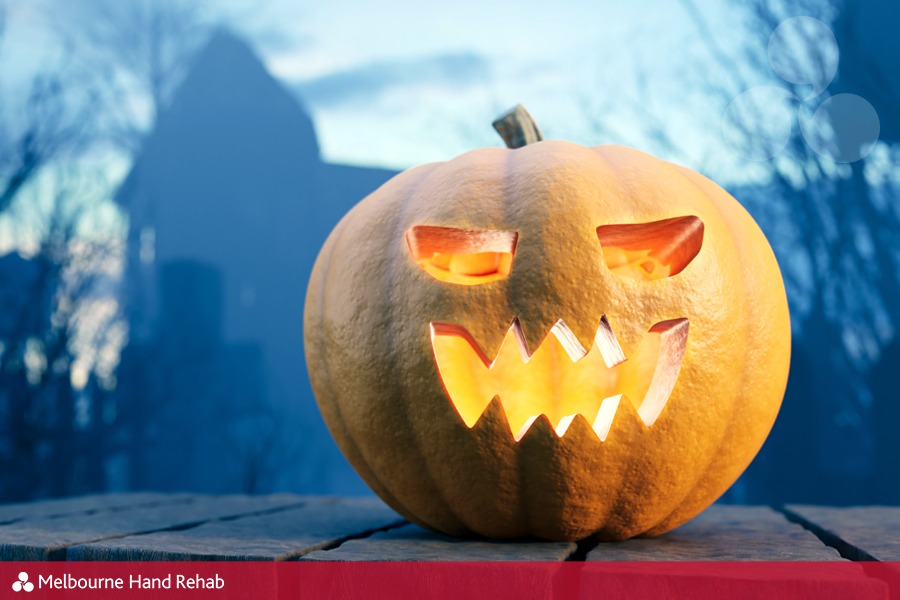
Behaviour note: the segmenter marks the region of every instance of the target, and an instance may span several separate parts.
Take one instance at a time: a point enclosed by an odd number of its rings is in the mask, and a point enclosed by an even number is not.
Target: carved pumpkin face
[[[547,140],[515,149],[480,149],[445,163],[424,165],[398,175],[355,207],[332,232],[315,265],[307,295],[305,334],[308,367],[316,397],[329,428],[349,461],[379,496],[411,521],[451,534],[572,540],[597,533],[603,540],[662,533],[693,517],[725,491],[751,461],[774,422],[786,383],[790,340],[787,304],[776,261],[761,231],[736,201],[714,183],[689,170],[624,147],[587,147]]]

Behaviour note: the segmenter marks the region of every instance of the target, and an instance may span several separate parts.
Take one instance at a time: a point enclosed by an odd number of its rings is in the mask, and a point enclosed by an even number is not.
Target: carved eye
[[[456,284],[469,285],[481,284],[507,277],[511,269],[517,238],[517,232],[511,231],[481,230],[470,230],[447,227],[425,226],[414,226],[407,231],[406,238],[410,253],[419,266],[438,280]]]
[[[702,244],[704,228],[703,222],[695,216],[684,216],[647,223],[606,225],[597,227],[597,234],[602,248],[604,260],[608,268],[618,275],[643,280],[651,280],[660,279],[678,274],[694,259],[699,252]]]

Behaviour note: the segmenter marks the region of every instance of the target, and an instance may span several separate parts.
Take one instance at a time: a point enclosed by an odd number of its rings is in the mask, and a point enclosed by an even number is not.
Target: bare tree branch
[[[168,104],[191,62],[191,58],[209,33],[211,24],[202,0],[87,0],[69,8],[71,18],[60,20],[60,34],[79,50],[79,62],[105,82],[106,93],[103,102],[107,110],[102,124],[108,139],[120,145],[128,152],[133,153],[164,107]]]

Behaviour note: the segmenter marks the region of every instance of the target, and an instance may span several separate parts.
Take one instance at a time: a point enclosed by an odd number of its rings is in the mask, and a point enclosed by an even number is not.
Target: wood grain
[[[25,519],[35,518],[58,517],[80,513],[97,512],[133,507],[186,502],[190,498],[191,494],[141,493],[118,493],[108,494],[89,495],[60,499],[51,499],[34,502],[7,504],[0,504],[0,526]]]
[[[411,524],[400,527],[377,533],[364,539],[351,540],[334,549],[314,552],[305,556],[304,560],[331,561],[565,561],[577,548],[576,543],[524,542],[513,543],[482,540],[464,540],[429,531]]]
[[[869,506],[840,508],[802,505],[789,505],[785,508],[792,514],[798,516],[808,526],[826,536],[832,538],[834,543],[855,560],[900,561],[900,507]]]
[[[188,529],[212,520],[225,519],[296,505],[303,499],[294,495],[248,496],[236,495],[232,496],[192,496],[181,502],[132,506],[115,510],[72,514],[61,516],[26,519],[0,527],[0,555],[6,560],[60,560],[66,558],[66,549],[74,545],[162,530]]]
[[[672,532],[656,538],[626,540],[622,542],[600,544],[587,555],[587,561],[837,561],[842,559],[836,550],[828,547],[813,534],[790,522],[781,514],[767,507],[714,505],[697,517]]]
[[[72,560],[130,560],[288,560],[322,548],[337,544],[350,537],[367,535],[373,531],[405,522],[377,498],[342,499],[328,498],[306,498],[299,504],[285,510],[237,519],[213,520],[186,530],[157,532],[144,535],[102,540],[69,548],[67,555]]]
[[[583,571],[588,582],[591,573],[616,574],[612,581],[632,586],[634,566],[622,561],[808,561],[823,562],[823,579],[835,584],[829,589],[846,591],[853,582],[882,580],[900,591],[900,571],[894,563],[889,577],[872,569],[880,563],[850,561],[900,561],[900,507],[868,507],[840,508],[794,505],[781,512],[765,507],[716,505],[673,532],[657,538],[595,544],[588,540],[580,543],[512,542],[453,538],[410,525],[376,498],[330,498],[286,494],[263,496],[135,493],[99,495],[0,505],[0,560],[171,560],[446,561],[531,561],[558,562],[587,560]],[[790,575],[790,565],[760,583],[761,593]],[[709,580],[712,593],[727,587],[727,569]],[[713,576],[674,568],[673,577]],[[817,584],[812,579],[801,584],[812,590]]]

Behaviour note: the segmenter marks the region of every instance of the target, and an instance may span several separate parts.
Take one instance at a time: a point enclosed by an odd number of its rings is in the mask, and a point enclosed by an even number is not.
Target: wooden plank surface
[[[869,506],[840,508],[802,505],[790,505],[785,508],[792,515],[798,517],[804,524],[828,539],[855,560],[900,561],[900,507]]]
[[[654,539],[636,539],[613,543],[501,542],[475,539],[465,540],[437,534],[407,523],[376,498],[333,498],[290,495],[257,496],[135,493],[102,495],[4,505],[0,505],[0,560],[195,560],[426,561],[587,561],[599,569],[626,561],[810,561],[848,564],[852,561],[900,561],[900,507],[833,508],[814,506],[789,506],[783,513],[766,507],[715,505],[679,529]],[[842,582],[851,581],[857,571],[844,572]]]
[[[140,493],[117,493],[92,495],[69,498],[44,500],[33,502],[0,505],[0,525],[5,525],[13,522],[31,518],[58,517],[81,513],[96,512],[133,507],[187,502],[192,494]]]
[[[69,548],[67,555],[72,560],[284,560],[295,558],[318,549],[338,544],[350,537],[365,536],[377,530],[406,523],[377,498],[340,499],[295,497],[303,501],[286,510],[237,519],[213,520],[186,530],[157,532],[144,535],[103,540]]]
[[[192,496],[183,502],[137,505],[115,510],[69,514],[65,516],[23,519],[0,527],[0,555],[6,560],[60,560],[66,558],[66,549],[71,546],[102,540],[163,530],[173,530],[189,528],[208,521],[233,518],[295,506],[302,502],[299,496],[285,494],[268,496]]]
[[[829,548],[813,534],[799,525],[788,522],[784,515],[766,507],[714,505],[674,531],[657,538],[634,539],[613,543],[601,543],[587,554],[586,561],[832,561],[843,560],[834,548]]]
[[[304,560],[330,561],[564,561],[577,550],[576,543],[520,542],[513,543],[482,540],[464,540],[432,532],[411,524],[400,527],[377,533],[364,539],[351,540],[333,549],[314,552],[303,557]]]

